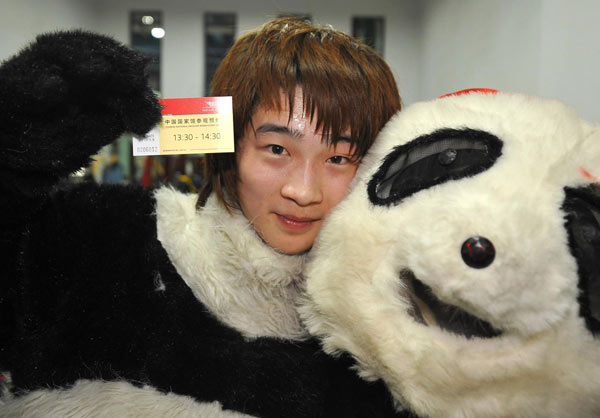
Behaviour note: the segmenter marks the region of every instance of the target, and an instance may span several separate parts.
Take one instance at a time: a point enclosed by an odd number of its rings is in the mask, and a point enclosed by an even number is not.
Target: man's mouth
[[[411,306],[409,313],[417,322],[429,326],[436,326],[446,331],[467,337],[491,338],[499,336],[503,333],[496,329],[486,321],[468,313],[460,308],[456,306],[444,303],[437,298],[430,287],[417,279],[411,271],[407,270],[403,270],[400,274],[400,279],[407,284]]]
[[[281,223],[287,227],[295,229],[300,229],[305,228],[311,226],[315,222],[320,219],[314,218],[304,217],[289,215],[275,214]]]

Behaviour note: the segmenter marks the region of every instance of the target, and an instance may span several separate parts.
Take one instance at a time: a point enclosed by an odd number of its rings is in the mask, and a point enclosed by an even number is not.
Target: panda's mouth
[[[449,332],[467,337],[491,338],[500,336],[502,333],[487,322],[470,314],[456,306],[444,303],[438,299],[430,288],[422,282],[417,279],[411,271],[407,270],[403,270],[400,274],[400,278],[405,282],[409,290],[409,295],[411,306],[409,313],[416,321],[428,326],[436,326]]]

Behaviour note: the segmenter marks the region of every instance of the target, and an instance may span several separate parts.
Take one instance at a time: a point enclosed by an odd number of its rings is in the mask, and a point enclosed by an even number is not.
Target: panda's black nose
[[[476,268],[484,268],[490,265],[493,261],[495,257],[495,249],[491,241],[484,237],[478,236],[469,237],[462,245],[461,250],[461,255],[463,260],[469,267]]]

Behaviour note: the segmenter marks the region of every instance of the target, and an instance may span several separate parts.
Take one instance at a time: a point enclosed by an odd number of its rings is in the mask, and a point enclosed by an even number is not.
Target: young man
[[[326,215],[343,197],[361,158],[372,144],[378,132],[392,115],[400,110],[401,103],[394,77],[386,63],[373,50],[340,31],[325,27],[319,28],[297,19],[285,18],[272,21],[240,38],[232,48],[215,74],[212,89],[213,96],[233,95],[236,154],[219,154],[206,156],[206,176],[208,184],[201,193],[200,202],[205,202],[210,192],[214,191],[219,201],[228,207],[241,209],[263,240],[273,248],[286,254],[298,254],[310,248]]]
[[[387,64],[373,50],[340,31],[323,27],[316,27],[296,18],[283,18],[271,21],[241,37],[233,46],[217,70],[213,80],[212,96],[233,96],[234,134],[236,149],[235,154],[210,154],[206,156],[205,177],[207,182],[198,199],[199,210],[190,215],[182,230],[162,226],[161,212],[173,214],[173,209],[161,209],[163,203],[177,199],[165,191],[157,192],[158,234],[171,259],[182,275],[197,297],[223,322],[250,337],[265,336],[303,338],[306,334],[295,309],[302,275],[303,254],[310,249],[327,214],[344,197],[361,158],[368,150],[379,131],[392,115],[399,111],[401,104],[395,80]],[[192,253],[189,261],[184,259],[185,250],[179,242],[197,242],[195,248],[206,248],[204,254],[219,261],[217,265],[209,264]],[[203,236],[180,240],[197,223],[196,231]],[[230,262],[219,254],[234,254],[235,266],[222,268]],[[223,240],[224,248],[201,243]],[[241,272],[240,267],[250,265],[252,269]],[[237,271],[232,280],[231,271]]]

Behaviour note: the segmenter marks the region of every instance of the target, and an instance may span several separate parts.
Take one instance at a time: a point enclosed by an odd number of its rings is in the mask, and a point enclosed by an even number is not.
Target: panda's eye
[[[497,137],[487,132],[471,129],[444,129],[420,137],[404,145],[396,147],[384,160],[381,166],[368,184],[368,191],[371,202],[377,205],[386,205],[397,204],[404,198],[419,191],[449,180],[455,180],[482,172],[492,166],[501,153],[502,143]]]

